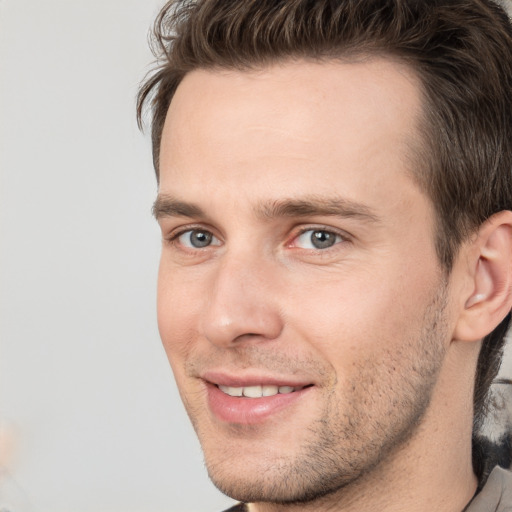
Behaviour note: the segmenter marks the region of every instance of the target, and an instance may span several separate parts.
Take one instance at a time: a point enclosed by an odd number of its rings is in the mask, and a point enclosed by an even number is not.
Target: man
[[[233,510],[268,511],[512,511],[512,476],[485,457],[478,441],[490,385],[498,370],[512,302],[512,29],[504,11],[490,0],[202,0],[167,3],[154,26],[160,67],[144,84],[139,95],[139,122],[145,105],[150,99],[154,162],[160,189],[153,209],[163,234],[158,296],[158,326],[184,403],[202,445],[210,478],[222,491],[243,503]]]

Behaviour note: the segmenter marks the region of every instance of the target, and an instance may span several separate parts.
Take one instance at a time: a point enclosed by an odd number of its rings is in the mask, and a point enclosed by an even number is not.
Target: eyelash
[[[313,251],[319,253],[327,253],[334,249],[338,245],[344,242],[350,242],[350,237],[344,232],[340,232],[330,227],[314,225],[301,228],[298,233],[293,234],[290,241],[285,244],[285,247],[306,251]],[[183,252],[196,253],[203,250],[211,248],[211,244],[202,248],[193,248],[185,247],[178,242],[180,237],[187,233],[195,231],[209,233],[218,240],[220,238],[214,234],[213,229],[200,225],[187,226],[175,231],[164,237],[164,241],[170,245],[181,248]],[[298,247],[291,245],[307,232],[322,232],[340,239],[331,246],[324,248],[316,248],[309,249]],[[212,246],[217,248],[217,244]]]
[[[298,247],[298,249],[316,251],[325,253],[332,249],[337,245],[343,242],[348,242],[349,238],[346,233],[340,232],[330,227],[322,226],[308,226],[301,229],[297,234],[293,236],[292,241],[288,245],[289,247],[293,243],[303,235],[309,232],[321,232],[329,235],[333,235],[335,238],[339,238],[339,241],[334,241],[333,245],[322,249],[318,248],[314,249],[305,249]]]
[[[213,235],[214,237],[218,238],[214,233],[212,229],[204,226],[198,225],[191,225],[193,226],[188,226],[181,228],[176,231],[172,231],[171,233],[164,237],[164,239],[167,243],[176,245],[179,238],[183,235],[189,232],[193,232],[195,231],[209,233]]]

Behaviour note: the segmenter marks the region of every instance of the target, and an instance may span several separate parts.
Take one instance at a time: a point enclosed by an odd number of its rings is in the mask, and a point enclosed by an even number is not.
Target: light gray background
[[[152,59],[147,43],[147,32],[162,0],[3,0],[0,4],[0,291],[0,419],[7,420],[19,437],[8,483],[0,477],[0,492],[18,493],[15,512],[95,512],[220,511],[232,503],[209,484],[194,434],[183,411],[157,331],[155,317],[155,288],[160,236],[149,211],[157,189],[151,164],[149,139],[137,131],[134,112],[136,90]]]
[[[0,476],[0,494],[10,494],[17,506],[14,512],[95,512],[220,511],[231,503],[209,484],[197,442],[180,403],[158,335],[155,318],[155,286],[159,247],[159,231],[149,212],[156,190],[151,164],[149,140],[138,133],[134,118],[134,99],[138,83],[148,69],[151,58],[146,41],[148,29],[162,2],[154,0],[0,0],[0,421],[19,438],[8,475]]]

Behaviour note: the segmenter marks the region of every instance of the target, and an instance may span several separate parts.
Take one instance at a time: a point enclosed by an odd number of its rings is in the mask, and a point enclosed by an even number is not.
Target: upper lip
[[[200,376],[203,380],[212,384],[233,387],[245,387],[261,385],[287,386],[294,387],[301,387],[311,385],[312,382],[295,378],[279,376],[249,374],[245,375],[240,374],[238,375],[231,374],[219,371],[207,371]]]

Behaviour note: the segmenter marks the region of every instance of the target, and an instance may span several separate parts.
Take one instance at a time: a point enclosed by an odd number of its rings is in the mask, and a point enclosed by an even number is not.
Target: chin
[[[283,460],[276,458],[271,461],[251,461],[240,454],[240,458],[226,457],[221,461],[213,462],[206,460],[208,473],[214,485],[224,494],[238,501],[249,503],[270,503],[278,505],[296,505],[314,502],[320,504],[324,499],[329,500],[336,494],[342,495],[346,489],[354,485],[364,475],[371,472],[380,462],[379,457],[360,461],[362,467],[339,466],[343,463],[337,454],[327,449],[323,454],[315,453],[298,460]]]
[[[357,446],[358,442],[351,443],[352,436],[339,435],[338,439],[333,438],[334,432],[327,430],[315,431],[315,426],[305,429],[315,439],[314,443],[295,444],[295,451],[283,453],[278,444],[274,443],[258,453],[230,443],[212,443],[216,446],[203,445],[206,465],[210,479],[221,492],[234,499],[245,503],[264,502],[278,504],[303,504],[317,501],[321,502],[323,498],[339,493],[359,480],[362,475],[368,474],[386,458],[392,449],[397,447],[412,434],[412,426],[390,445],[386,445],[382,439],[371,443],[366,447],[349,448],[350,444]],[[324,427],[325,423],[319,422],[316,428]],[[217,449],[220,445],[225,449]]]

